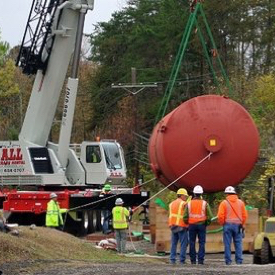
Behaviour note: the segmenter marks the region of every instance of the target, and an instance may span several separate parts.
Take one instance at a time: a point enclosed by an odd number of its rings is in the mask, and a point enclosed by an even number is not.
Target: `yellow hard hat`
[[[183,195],[188,196],[188,193],[186,189],[184,188],[180,188],[179,190],[178,188],[177,195]]]

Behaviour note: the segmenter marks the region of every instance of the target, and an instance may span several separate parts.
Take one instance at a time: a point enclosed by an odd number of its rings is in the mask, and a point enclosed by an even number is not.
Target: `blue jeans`
[[[109,230],[109,219],[111,214],[109,210],[102,210],[103,222],[102,226],[102,230],[104,234],[107,234]]]
[[[189,230],[190,248],[189,252],[191,263],[196,263],[196,261],[197,255],[198,257],[198,263],[201,264],[204,262],[205,252],[206,231],[206,225],[204,224],[189,224]],[[199,247],[198,255],[197,254],[196,251],[195,243],[196,245],[196,239],[198,235]]]
[[[181,228],[177,227],[181,231],[175,232],[171,231],[171,244],[170,257],[170,261],[171,263],[175,263],[176,261],[177,250],[177,246],[178,242],[179,242],[181,246],[180,253],[180,262],[183,263],[185,262],[186,256],[186,251],[188,243],[188,232],[187,228]]]
[[[226,264],[231,264],[231,248],[232,238],[234,243],[235,251],[235,260],[237,264],[242,264],[243,260],[242,255],[242,235],[239,224],[225,223],[223,227],[223,239],[225,251],[224,257],[225,255],[225,260]]]

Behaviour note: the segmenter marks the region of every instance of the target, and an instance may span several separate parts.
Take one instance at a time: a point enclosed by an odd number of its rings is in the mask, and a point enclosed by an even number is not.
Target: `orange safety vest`
[[[233,204],[233,203],[226,200],[225,201],[226,205],[226,209],[225,222],[227,223],[242,224],[242,206],[243,202],[239,199]],[[234,207],[234,211],[233,209]]]
[[[196,200],[190,200],[192,201],[188,202],[188,214],[189,218],[188,220],[189,224],[193,224],[201,222],[206,220],[206,208],[207,204],[206,201],[202,200],[198,200],[194,199]]]
[[[169,208],[169,226],[174,226],[187,227],[183,220],[184,211],[185,205],[186,207],[186,202],[179,198],[170,203]]]

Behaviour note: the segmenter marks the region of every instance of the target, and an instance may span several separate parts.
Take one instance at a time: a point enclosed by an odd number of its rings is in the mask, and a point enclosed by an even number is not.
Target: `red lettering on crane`
[[[3,148],[2,151],[1,161],[19,160],[22,160],[23,158],[23,156],[21,152],[21,148]]]
[[[17,153],[16,156],[16,160],[22,160],[23,158],[23,156],[21,152],[21,148],[16,148]]]
[[[3,161],[8,160],[8,154],[7,150],[8,152],[7,148],[3,148],[2,151],[2,155],[1,160]]]

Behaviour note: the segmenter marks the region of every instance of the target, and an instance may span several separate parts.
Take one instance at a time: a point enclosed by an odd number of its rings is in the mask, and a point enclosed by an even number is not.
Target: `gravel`
[[[123,275],[151,275],[196,274],[202,274],[206,275],[215,274],[225,275],[240,274],[244,275],[247,274],[251,275],[256,274],[275,274],[275,264],[263,265],[256,265],[252,264],[252,254],[244,254],[244,263],[241,265],[232,264],[231,266],[225,266],[223,258],[223,254],[206,254],[205,265],[191,265],[188,260],[187,265],[182,265],[178,264],[174,265],[169,264],[169,255],[161,256],[145,254],[145,255],[130,253],[125,255],[121,255],[123,262],[103,263],[97,262],[60,259],[54,260],[32,260],[20,262],[7,263],[0,266],[0,270],[2,270],[4,275],[57,275],[91,275],[95,274],[114,275],[118,274]],[[139,262],[133,261],[133,258],[138,258]],[[143,242],[140,246],[147,246]],[[134,244],[138,247],[139,247],[139,244]]]

